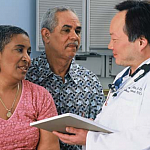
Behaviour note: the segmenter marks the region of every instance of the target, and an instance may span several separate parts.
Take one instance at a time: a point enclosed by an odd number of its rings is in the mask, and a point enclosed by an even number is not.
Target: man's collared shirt
[[[75,63],[74,59],[73,59],[68,72],[65,76],[65,82],[63,82],[61,77],[53,73],[50,68],[46,58],[45,52],[38,57],[32,60],[31,66],[27,74],[26,79],[30,80],[30,81],[35,83],[44,87],[51,93],[54,100],[57,108],[58,114],[62,114],[70,112],[71,113],[77,114],[81,116],[83,116],[87,118],[91,118],[95,119],[96,115],[101,111],[101,108],[104,102],[104,96],[103,92],[102,87],[98,78],[94,73],[81,66],[80,65]],[[77,150],[77,148],[73,148],[71,145],[72,148],[67,148],[67,150]]]

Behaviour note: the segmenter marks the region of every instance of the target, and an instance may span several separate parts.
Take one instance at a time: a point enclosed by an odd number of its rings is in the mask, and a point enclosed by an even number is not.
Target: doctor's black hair
[[[145,37],[148,41],[149,44],[150,42],[150,3],[147,1],[143,1],[127,0],[128,1],[124,1],[116,5],[115,8],[116,9],[120,11],[124,11],[125,10],[127,11],[125,20],[125,24],[124,31],[127,35],[130,42],[134,42],[137,39],[141,37]]]
[[[19,27],[15,26],[7,25],[0,25],[0,51],[1,53],[5,46],[6,45],[11,42],[11,40],[13,36],[13,35],[20,34],[24,34],[29,37],[28,33]]]

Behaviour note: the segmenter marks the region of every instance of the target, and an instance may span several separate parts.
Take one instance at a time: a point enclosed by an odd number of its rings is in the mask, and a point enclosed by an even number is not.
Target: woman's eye
[[[15,50],[19,51],[17,52],[23,52],[23,48],[19,48]]]
[[[29,51],[27,52],[30,57],[31,52],[32,51]]]

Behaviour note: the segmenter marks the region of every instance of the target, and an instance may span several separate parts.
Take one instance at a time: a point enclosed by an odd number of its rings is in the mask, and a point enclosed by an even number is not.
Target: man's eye
[[[64,32],[69,33],[70,31],[70,29],[67,29],[63,30]]]
[[[81,30],[77,30],[75,31],[77,35],[80,35],[81,34]]]

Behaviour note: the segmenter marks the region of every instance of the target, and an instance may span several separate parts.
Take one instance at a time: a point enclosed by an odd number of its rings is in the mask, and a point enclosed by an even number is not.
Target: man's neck
[[[70,67],[71,61],[72,60],[68,61],[67,61],[63,59],[64,60],[60,59],[62,60],[58,59],[60,60],[57,59],[48,61],[49,63],[49,65],[51,69],[55,74],[60,76],[60,78],[61,76],[64,83],[65,79],[65,76],[67,73]]]

